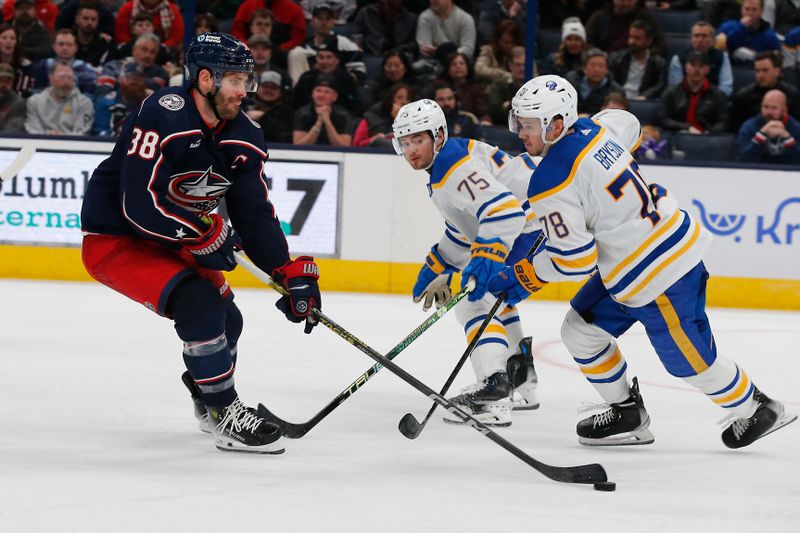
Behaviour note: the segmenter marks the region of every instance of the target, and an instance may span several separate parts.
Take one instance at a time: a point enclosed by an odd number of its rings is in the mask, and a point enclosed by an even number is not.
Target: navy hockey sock
[[[233,363],[235,367],[237,356],[237,344],[243,328],[243,317],[232,298],[225,301],[226,318],[225,325],[225,333],[232,358]]]
[[[179,285],[173,292],[169,301],[169,312],[174,318],[176,331],[184,343],[183,356],[186,366],[199,388],[207,405],[212,406],[228,406],[237,396],[233,380],[234,364],[225,330],[226,322],[226,304],[210,281],[197,278],[192,278]]]

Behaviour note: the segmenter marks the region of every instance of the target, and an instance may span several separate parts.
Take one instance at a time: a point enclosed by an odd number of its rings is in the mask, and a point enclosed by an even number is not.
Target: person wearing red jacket
[[[272,11],[274,21],[271,39],[274,45],[287,52],[305,41],[307,32],[305,18],[302,8],[290,0],[246,0],[239,8],[234,19],[231,32],[237,39],[246,40],[249,36],[249,24],[254,12],[259,9],[267,8]]]
[[[151,14],[156,34],[161,37],[164,45],[173,48],[177,48],[182,44],[184,33],[184,24],[183,17],[178,7],[173,3],[166,0],[128,0],[118,11],[115,23],[115,39],[117,43],[125,43],[131,40],[131,18],[142,12]]]
[[[49,32],[53,33],[57,16],[59,12],[58,6],[52,0],[34,0],[33,2],[35,7],[36,17]],[[9,22],[13,19],[15,10],[16,0],[5,0],[2,6],[3,21]]]

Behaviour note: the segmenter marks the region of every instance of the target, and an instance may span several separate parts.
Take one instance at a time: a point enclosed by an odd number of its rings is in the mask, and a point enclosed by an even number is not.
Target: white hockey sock
[[[518,312],[516,306],[512,307],[505,307],[499,314],[500,320],[506,331],[509,348],[508,356],[512,355],[517,352],[519,343],[523,339],[524,334]]]
[[[682,378],[688,383],[705,394],[715,403],[723,408],[728,412],[742,418],[750,418],[757,407],[757,403],[753,399],[754,386],[748,375],[732,361],[718,356],[712,365],[700,374]]]

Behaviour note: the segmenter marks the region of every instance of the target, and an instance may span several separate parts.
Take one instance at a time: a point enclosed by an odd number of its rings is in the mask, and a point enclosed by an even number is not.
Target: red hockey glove
[[[322,310],[321,297],[318,285],[319,273],[319,268],[312,257],[302,256],[274,269],[272,276],[274,280],[288,290],[289,295],[281,297],[276,303],[276,307],[283,312],[290,321],[297,323],[306,320],[304,331],[307,335],[318,322],[310,310],[314,309]]]
[[[185,249],[191,253],[201,267],[214,270],[232,271],[236,266],[234,251],[241,246],[237,233],[217,214],[212,214],[202,218],[211,225],[206,233],[200,238],[199,242],[185,246]]]

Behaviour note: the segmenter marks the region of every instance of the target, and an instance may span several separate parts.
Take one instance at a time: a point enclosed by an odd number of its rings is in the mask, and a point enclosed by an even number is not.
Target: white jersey
[[[439,252],[448,263],[460,269],[466,265],[470,258],[470,247],[478,236],[485,239],[500,238],[509,251],[525,225],[528,188],[535,165],[527,153],[517,157],[511,157],[498,148],[476,140],[456,138],[448,140],[437,156],[432,168],[428,188],[431,198],[445,221],[446,228],[438,247]]]
[[[544,252],[534,257],[533,264],[538,276],[545,281],[579,281],[597,270],[610,294],[617,301],[631,307],[647,305],[700,262],[711,240],[710,234],[687,213],[679,209],[676,201],[670,195],[660,199],[656,205],[632,155],[640,135],[638,119],[626,111],[608,110],[588,119],[579,119],[573,126],[573,131],[553,146],[538,166],[529,187],[528,196],[530,215],[538,220],[545,229],[548,239]]]

